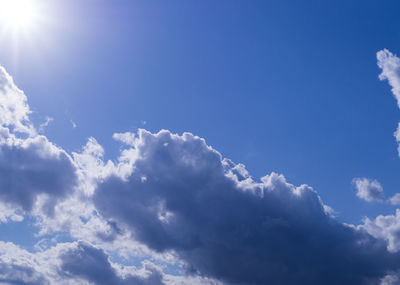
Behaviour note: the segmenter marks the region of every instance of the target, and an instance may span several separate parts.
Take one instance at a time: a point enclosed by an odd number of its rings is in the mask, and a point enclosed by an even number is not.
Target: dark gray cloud
[[[162,280],[163,276],[160,272],[153,268],[149,276],[129,276],[125,278],[120,277],[116,272],[116,271],[111,265],[106,254],[102,250],[81,242],[76,247],[71,249],[62,255],[61,256],[61,260],[62,262],[60,270],[60,275],[69,278],[80,278],[97,285],[126,285],[130,284],[139,285],[160,285],[164,284]]]
[[[125,179],[112,175],[97,187],[94,197],[95,206],[104,217],[112,219],[131,230],[135,238],[158,252],[173,250],[186,264],[189,273],[212,277],[233,284],[378,284],[388,271],[396,269],[400,264],[400,256],[388,252],[384,242],[373,237],[363,230],[341,224],[329,215],[316,192],[306,185],[295,187],[285,181],[284,177],[273,173],[262,178],[261,183],[254,182],[242,165],[236,165],[228,160],[223,160],[220,154],[206,145],[204,140],[187,133],[182,136],[173,135],[167,131],[154,134],[141,130],[134,145],[135,149],[132,156],[133,173]]]

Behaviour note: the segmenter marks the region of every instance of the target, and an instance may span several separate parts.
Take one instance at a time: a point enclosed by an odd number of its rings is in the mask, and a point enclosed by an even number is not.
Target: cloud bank
[[[0,75],[0,207],[5,209],[0,221],[5,222],[20,221],[26,214],[36,220],[40,236],[54,234],[51,244],[31,253],[11,243],[0,242],[0,283],[23,284],[225,284],[395,284],[400,264],[399,244],[397,236],[399,216],[381,216],[373,220],[366,219],[362,225],[357,226],[342,224],[329,214],[329,207],[323,203],[317,192],[307,185],[295,186],[286,181],[285,176],[275,173],[267,174],[259,180],[253,179],[243,164],[235,164],[208,145],[205,140],[190,133],[176,135],[165,129],[155,134],[144,130],[114,134],[114,139],[124,144],[119,157],[112,161],[103,161],[104,149],[94,138],[90,138],[80,153],[70,154],[39,133],[29,119],[30,110],[25,94],[15,86],[10,76],[1,67]],[[378,182],[360,179],[355,181],[360,197],[368,201],[381,198],[383,191]],[[386,51],[378,58],[385,71],[380,75],[396,87],[394,72],[396,60]],[[144,260],[138,268],[123,262],[135,256],[138,247],[146,253],[141,256]],[[73,241],[66,243],[58,242],[56,235],[60,232],[66,233]],[[174,274],[166,273],[168,265],[179,268]],[[118,256],[121,264],[112,261],[112,256]],[[164,267],[149,261],[164,262]]]
[[[206,144],[204,140],[189,133],[178,136],[165,131],[154,134],[140,129],[132,151],[133,172],[126,179],[112,175],[99,184],[93,198],[96,207],[102,216],[115,221],[131,231],[135,239],[160,252],[172,250],[185,262],[187,272],[211,277],[233,284],[264,284],[268,282],[276,284],[366,284],[379,281],[387,271],[396,269],[399,256],[389,253],[384,242],[371,236],[363,229],[357,229],[338,223],[326,211],[320,198],[312,188],[306,185],[296,187],[288,183],[283,176],[273,173],[262,178],[260,182],[255,182],[242,165],[235,165]]]

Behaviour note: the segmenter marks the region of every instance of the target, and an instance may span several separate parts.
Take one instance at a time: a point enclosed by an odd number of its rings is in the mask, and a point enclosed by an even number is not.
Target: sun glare
[[[17,31],[27,30],[31,28],[36,23],[38,16],[38,12],[36,4],[35,6],[33,0],[0,0],[0,23],[3,28],[10,29]]]

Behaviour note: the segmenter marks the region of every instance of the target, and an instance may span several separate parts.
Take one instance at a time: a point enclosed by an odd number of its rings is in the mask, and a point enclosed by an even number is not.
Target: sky
[[[288,284],[400,284],[400,156],[400,32],[399,3],[395,0],[290,1],[286,0],[243,1],[19,0],[0,0],[0,284],[213,284],[217,285]]]

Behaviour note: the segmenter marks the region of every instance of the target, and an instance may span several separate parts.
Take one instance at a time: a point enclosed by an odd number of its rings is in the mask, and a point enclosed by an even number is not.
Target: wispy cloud
[[[39,128],[39,132],[43,132],[48,125],[54,120],[53,118],[46,116],[48,117],[46,117],[44,122],[40,124]]]

